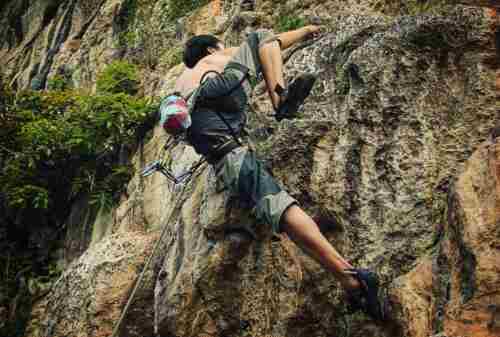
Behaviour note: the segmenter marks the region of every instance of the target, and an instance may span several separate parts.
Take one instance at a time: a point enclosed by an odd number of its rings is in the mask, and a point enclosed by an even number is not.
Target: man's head
[[[225,48],[222,42],[214,36],[210,35],[197,35],[188,40],[185,45],[183,57],[183,61],[185,65],[189,68],[193,68],[202,58],[216,51]]]

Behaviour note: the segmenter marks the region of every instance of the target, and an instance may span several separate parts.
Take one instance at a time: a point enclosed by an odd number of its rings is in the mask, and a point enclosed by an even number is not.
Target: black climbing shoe
[[[360,310],[367,314],[375,321],[383,321],[384,317],[381,305],[378,298],[379,292],[379,282],[376,274],[366,269],[349,269],[345,271],[350,274],[358,280],[361,284],[361,288],[354,290],[347,291],[347,298],[352,312]]]
[[[283,119],[291,119],[296,117],[298,109],[310,93],[317,77],[312,74],[303,74],[298,77],[291,83],[287,89],[284,89],[277,85],[276,91],[280,97],[280,103],[276,111],[276,116],[277,121],[281,121]]]

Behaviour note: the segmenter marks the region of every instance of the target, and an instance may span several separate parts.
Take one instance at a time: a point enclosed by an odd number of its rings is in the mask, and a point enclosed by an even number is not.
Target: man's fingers
[[[320,36],[326,32],[325,26],[318,26],[314,25],[312,26],[311,27],[311,37],[313,37],[315,38]]]

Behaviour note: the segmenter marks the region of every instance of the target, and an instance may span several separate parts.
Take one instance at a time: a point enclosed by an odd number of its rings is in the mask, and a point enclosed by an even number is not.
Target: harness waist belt
[[[242,145],[238,143],[234,140],[231,140],[218,148],[212,153],[208,156],[207,157],[207,162],[210,164],[214,164],[221,160],[224,156],[233,150],[241,146]]]

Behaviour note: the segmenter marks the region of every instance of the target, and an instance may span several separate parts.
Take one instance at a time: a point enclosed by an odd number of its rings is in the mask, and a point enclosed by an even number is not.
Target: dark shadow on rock
[[[241,317],[242,297],[239,290],[243,273],[238,265],[239,261],[248,254],[250,245],[253,240],[251,235],[245,231],[241,230],[231,230],[226,232],[223,240],[218,243],[222,258],[221,263],[217,265],[210,275],[212,281],[202,278],[196,287],[203,303],[202,307],[208,308],[207,313],[215,324],[218,336],[225,337],[231,337],[240,335],[241,330],[246,330],[250,328],[250,322]]]
[[[250,245],[253,240],[252,235],[243,230],[237,229],[232,229],[225,232],[219,240],[210,240],[209,259],[204,270],[199,278],[194,282],[190,293],[183,294],[190,303],[188,307],[180,307],[173,310],[177,313],[165,319],[159,325],[159,336],[176,336],[177,325],[182,326],[184,330],[189,325],[185,333],[197,336],[205,336],[205,330],[208,326],[215,331],[216,336],[225,337],[234,337],[251,328],[251,322],[241,317],[241,312],[243,297],[240,290],[243,272],[239,264],[242,258],[248,254]],[[195,322],[187,322],[194,317],[198,317]],[[158,279],[165,279],[165,275],[159,274]],[[181,313],[178,309],[186,309]]]

